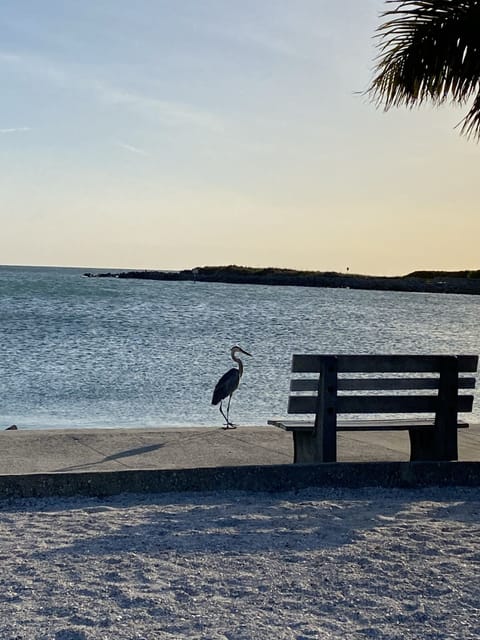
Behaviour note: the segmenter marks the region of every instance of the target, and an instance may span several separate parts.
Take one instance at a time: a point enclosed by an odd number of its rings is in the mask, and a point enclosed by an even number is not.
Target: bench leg
[[[309,432],[293,431],[294,455],[294,463],[309,463],[318,462],[314,458],[315,451],[314,442],[315,440],[313,432]]]
[[[314,432],[309,432],[293,431],[294,455],[294,463],[307,463],[330,462],[335,462],[337,458],[326,455],[326,453],[318,450],[316,438]]]
[[[437,411],[435,417],[435,426],[433,430],[410,429],[411,450],[411,460],[426,460],[443,461],[458,460],[457,402],[459,385],[458,378],[458,361],[456,356],[450,356],[442,359],[440,371],[438,400]]]
[[[455,425],[447,438],[437,429],[431,429],[413,428],[409,430],[411,449],[410,461],[447,461],[458,460],[457,429]]]

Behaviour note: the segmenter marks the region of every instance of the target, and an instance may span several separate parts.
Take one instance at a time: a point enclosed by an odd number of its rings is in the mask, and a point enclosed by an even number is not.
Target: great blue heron
[[[224,429],[236,428],[234,424],[229,421],[229,411],[232,395],[239,385],[241,377],[243,373],[243,364],[236,354],[241,353],[251,357],[251,354],[247,352],[238,346],[233,346],[231,349],[231,357],[238,365],[238,369],[233,367],[222,376],[217,383],[214,390],[212,400],[212,405],[216,405],[220,403],[220,411],[226,422]],[[228,397],[228,402],[226,416],[223,411],[222,404],[223,400]]]

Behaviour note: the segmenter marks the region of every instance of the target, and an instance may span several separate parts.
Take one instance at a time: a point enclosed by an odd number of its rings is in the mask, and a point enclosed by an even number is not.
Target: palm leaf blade
[[[396,6],[385,11],[381,17],[387,19],[378,27],[376,37],[379,54],[376,59],[375,76],[366,92],[377,105],[382,105],[386,110],[403,105],[410,107],[429,101],[438,104],[450,100],[461,105],[474,96],[473,105],[462,122],[462,133],[480,140],[480,0],[387,0],[387,4]]]

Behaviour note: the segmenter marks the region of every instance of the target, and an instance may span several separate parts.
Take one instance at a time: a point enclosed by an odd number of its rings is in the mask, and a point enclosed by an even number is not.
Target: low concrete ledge
[[[95,472],[15,475],[0,475],[0,499],[13,498],[31,498],[83,496],[101,497],[125,493],[142,493],[239,490],[269,492],[278,492],[313,487],[346,488],[373,487],[396,488],[415,488],[431,486],[480,486],[480,462],[365,462],[361,463],[338,463],[256,466],[219,467],[166,470],[134,470]]]

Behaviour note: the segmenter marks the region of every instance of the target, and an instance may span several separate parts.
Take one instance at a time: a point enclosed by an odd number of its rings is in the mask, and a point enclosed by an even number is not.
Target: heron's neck
[[[243,374],[243,364],[241,360],[235,355],[237,354],[232,354],[232,358],[238,365],[239,376],[241,377]]]

